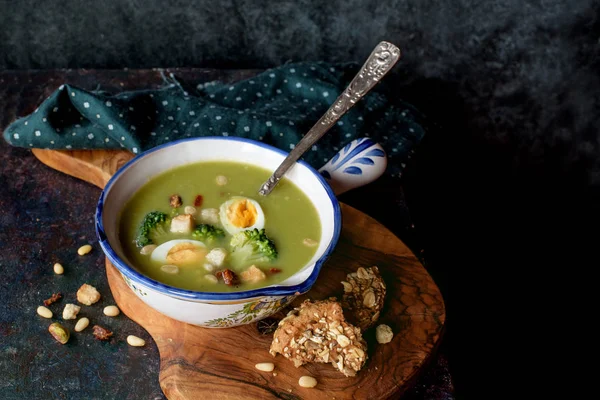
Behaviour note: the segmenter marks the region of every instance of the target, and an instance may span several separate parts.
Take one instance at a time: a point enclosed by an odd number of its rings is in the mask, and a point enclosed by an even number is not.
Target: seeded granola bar
[[[377,267],[375,266],[366,269],[361,267],[355,272],[347,275],[347,280],[342,282],[344,289],[344,293],[342,303],[344,309],[348,311],[347,315],[349,321],[360,328],[363,332],[370,327],[374,325],[378,318],[383,307],[386,291],[386,287]]]
[[[311,362],[330,363],[346,376],[354,376],[364,365],[366,361],[367,344],[363,339],[360,330],[346,322],[341,306],[334,297],[323,301],[304,301],[301,306],[291,311],[284,319],[280,321],[269,352],[274,356],[279,353],[293,362],[296,367]]]

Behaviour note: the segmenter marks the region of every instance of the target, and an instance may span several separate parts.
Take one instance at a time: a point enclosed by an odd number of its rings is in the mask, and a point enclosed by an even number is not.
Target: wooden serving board
[[[365,334],[369,347],[367,364],[356,377],[347,378],[329,365],[312,364],[297,368],[281,356],[271,357],[268,352],[272,335],[260,335],[255,324],[230,329],[205,329],[173,320],[145,305],[126,285],[118,271],[107,260],[106,269],[112,293],[121,310],[130,318],[144,327],[155,340],[161,356],[160,385],[168,399],[385,399],[398,396],[409,387],[438,344],[445,323],[445,306],[438,288],[422,265],[405,244],[378,222],[350,206],[342,204],[343,228],[339,242],[332,256],[324,266],[316,284],[310,292],[297,299],[296,304],[305,298],[322,299],[332,296],[341,297],[343,291],[340,282],[346,275],[360,267],[378,266],[387,285],[387,298],[379,322],[387,324],[393,329],[395,336],[391,343],[382,346],[377,343],[372,329]],[[68,151],[34,150],[35,156],[48,166],[92,183],[102,188],[113,173],[133,156],[126,151]],[[301,375],[313,375],[319,382],[317,388],[309,389],[299,387],[298,380]],[[262,362],[274,362],[276,375],[255,370],[254,364]]]

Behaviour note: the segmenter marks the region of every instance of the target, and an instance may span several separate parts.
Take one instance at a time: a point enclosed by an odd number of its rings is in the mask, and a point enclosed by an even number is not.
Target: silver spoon
[[[391,43],[382,41],[375,48],[365,63],[349,85],[335,101],[327,111],[298,143],[266,182],[260,187],[259,194],[265,196],[269,194],[283,176],[307,150],[311,148],[345,113],[377,84],[392,68],[400,58],[400,49]]]

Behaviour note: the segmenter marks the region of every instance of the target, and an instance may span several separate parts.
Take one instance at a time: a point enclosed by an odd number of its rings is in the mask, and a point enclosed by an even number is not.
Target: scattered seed
[[[77,321],[77,322],[74,329],[76,332],[80,332],[84,330],[89,324],[89,319],[85,317],[81,318]]]
[[[77,253],[81,256],[88,254],[92,249],[92,246],[88,244],[80,247],[77,251]]]
[[[211,283],[215,284],[219,282],[218,281],[217,277],[211,274],[207,274],[203,276],[205,277],[204,278]]]
[[[51,310],[43,306],[39,306],[37,309],[37,313],[44,318],[45,318],[49,319],[53,317],[53,314]]]
[[[266,372],[271,372],[273,371],[275,367],[273,363],[259,363],[255,365],[255,368],[258,370]]]
[[[170,274],[176,274],[179,272],[179,268],[175,265],[162,265],[160,269],[164,272]]]
[[[184,213],[187,214],[191,214],[189,215],[195,216],[197,213],[197,209],[195,207],[191,206],[186,206],[184,209]]]
[[[127,343],[132,346],[137,347],[141,347],[145,345],[145,340],[136,336],[132,335],[129,335],[127,338]]]
[[[53,337],[60,343],[62,344],[66,344],[70,338],[70,334],[68,330],[58,323],[53,323],[49,326],[48,330]]]
[[[302,376],[299,380],[299,384],[301,387],[308,388],[312,388],[316,386],[317,385],[317,381],[314,377],[308,376]]]
[[[376,326],[376,339],[378,343],[383,344],[391,342],[391,341],[393,337],[393,332],[391,328],[387,325],[383,324]]]
[[[111,317],[114,317],[120,314],[120,311],[118,307],[114,305],[109,305],[111,306],[106,306],[103,311],[104,314]]]
[[[305,238],[303,241],[303,243],[305,246],[312,247],[316,246],[318,243],[318,242],[310,238]]]
[[[216,182],[218,186],[223,186],[227,184],[228,182],[228,178],[222,175],[218,175],[216,178]]]
[[[140,254],[145,255],[150,255],[154,250],[157,246],[155,245],[147,245],[143,247],[142,247],[140,251]]]
[[[53,267],[54,273],[58,275],[62,275],[64,272],[64,267],[59,263],[55,263]]]

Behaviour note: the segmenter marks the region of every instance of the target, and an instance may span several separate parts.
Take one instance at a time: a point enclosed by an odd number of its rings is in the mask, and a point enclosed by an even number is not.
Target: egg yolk
[[[166,257],[166,261],[171,264],[178,265],[184,264],[197,263],[203,260],[207,252],[206,248],[199,247],[191,243],[180,243],[173,246],[168,252]]]
[[[246,200],[238,200],[230,205],[227,209],[227,217],[231,224],[239,228],[246,228],[251,226],[255,224],[257,217],[257,212],[255,207],[250,201]]]

